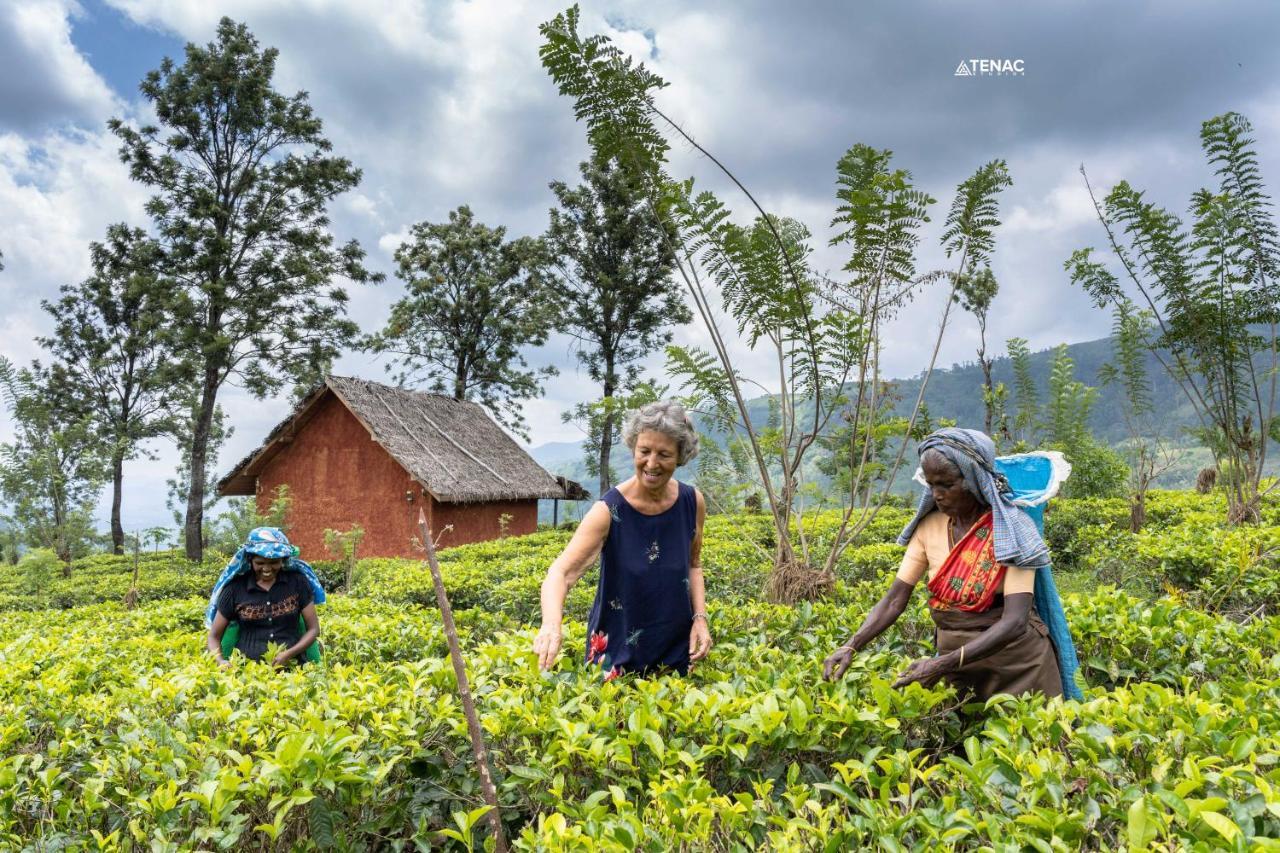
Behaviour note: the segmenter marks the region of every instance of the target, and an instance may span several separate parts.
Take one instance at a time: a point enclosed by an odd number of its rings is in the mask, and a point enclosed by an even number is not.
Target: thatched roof
[[[288,443],[324,400],[335,395],[392,457],[437,500],[447,502],[476,502],[538,498],[551,499],[575,499],[583,490],[578,484],[553,476],[534,461],[478,404],[438,395],[387,386],[362,379],[330,376],[298,406],[291,416],[274,428],[263,445],[235,466],[217,485],[220,496],[255,494],[258,473]]]

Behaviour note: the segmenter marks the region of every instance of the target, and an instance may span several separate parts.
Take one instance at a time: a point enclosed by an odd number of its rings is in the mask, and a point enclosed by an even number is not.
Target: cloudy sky
[[[855,142],[886,148],[937,201],[919,256],[921,271],[944,265],[937,238],[956,184],[988,159],[1006,158],[1015,184],[1004,196],[993,269],[1002,285],[990,323],[995,342],[1020,334],[1038,348],[1104,336],[1109,324],[1065,278],[1061,265],[1072,249],[1102,241],[1077,169],[1083,162],[1102,189],[1125,177],[1165,205],[1182,212],[1191,191],[1210,182],[1198,145],[1200,121],[1232,109],[1254,122],[1264,170],[1274,186],[1280,175],[1280,7],[1275,2],[1010,3],[994,2],[688,2],[583,2],[583,30],[607,34],[670,81],[660,106],[736,172],[769,209],[801,219],[823,239],[834,208],[834,163]],[[469,203],[479,219],[516,235],[540,233],[546,226],[550,180],[573,180],[586,151],[583,132],[537,62],[537,25],[561,9],[558,3],[289,0],[0,0],[0,302],[0,353],[21,364],[40,354],[32,339],[50,328],[38,302],[89,271],[88,245],[117,220],[144,226],[145,189],[130,182],[105,123],[112,116],[138,122],[148,114],[136,88],[141,77],[189,41],[208,43],[221,15],[246,22],[263,44],[280,48],[277,88],[307,91],[336,149],[363,169],[364,181],[331,211],[336,235],[362,241],[372,267],[391,273],[393,252],[413,222],[443,220],[458,204]],[[598,393],[573,369],[567,339],[554,339],[530,359],[564,368],[526,412],[534,444],[581,437],[558,419],[562,409]],[[925,367],[942,300],[924,298],[889,331],[888,375],[913,375]],[[221,452],[220,472],[255,446],[286,411],[283,401],[256,401],[231,388],[222,400],[237,430]],[[160,445],[160,462],[134,462],[127,471],[126,526],[168,523],[161,496],[175,455]],[[386,283],[354,293],[352,315],[368,330],[380,326],[401,288],[390,274]],[[942,347],[941,366],[971,359],[977,336],[970,318],[961,318]],[[694,152],[676,146],[672,171],[720,190],[725,184]],[[961,61],[987,59],[1023,60],[1021,76],[955,76]],[[343,357],[336,371],[375,379],[385,375],[379,358],[359,353]],[[845,262],[840,251],[822,248],[817,266],[836,273]],[[677,340],[696,344],[703,336],[690,327]],[[742,199],[725,189],[723,199],[743,210]],[[11,436],[11,425],[0,419],[0,440]]]

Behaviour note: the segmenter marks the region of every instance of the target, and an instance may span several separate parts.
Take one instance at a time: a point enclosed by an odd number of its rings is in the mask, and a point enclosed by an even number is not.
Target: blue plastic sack
[[[1043,537],[1044,514],[1048,501],[1057,494],[1062,483],[1070,475],[1071,467],[1060,452],[1053,451],[1027,453],[995,458],[996,469],[1006,477],[1013,493],[1012,502],[1032,518]],[[1065,697],[1082,700],[1078,658],[1050,566],[1045,566],[1037,570],[1033,597],[1036,609],[1048,630],[1058,658]]]

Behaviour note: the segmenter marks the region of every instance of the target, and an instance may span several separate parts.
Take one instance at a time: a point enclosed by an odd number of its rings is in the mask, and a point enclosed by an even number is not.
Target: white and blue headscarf
[[[993,440],[980,431],[960,428],[946,428],[930,434],[918,446],[919,455],[931,450],[939,452],[960,470],[966,488],[991,508],[995,558],[1000,563],[1037,571],[1033,597],[1037,612],[1049,631],[1058,659],[1065,697],[1079,700],[1084,697],[1077,679],[1079,663],[1059,595],[1052,576],[1049,552],[1041,530],[1043,505],[1056,494],[1060,484],[1070,474],[1070,467],[1059,453],[1025,454],[997,459]],[[899,536],[898,544],[906,545],[922,519],[937,508],[931,490],[926,485],[915,515]],[[1011,486],[1010,477],[1019,480],[1017,487]],[[917,471],[916,479],[924,484],[921,472]]]
[[[285,559],[282,571],[300,571],[307,579],[312,589],[315,604],[323,604],[326,599],[326,594],[311,566],[298,557],[298,550],[278,527],[258,527],[250,531],[245,542],[227,564],[213,588],[206,612],[206,627],[211,624],[216,613],[217,601],[223,588],[235,577],[252,572],[252,556],[257,555],[269,559]]]
[[[1014,505],[1012,490],[1005,476],[996,469],[994,442],[981,431],[957,428],[946,428],[928,435],[917,448],[920,455],[931,450],[939,452],[961,471],[966,489],[991,508],[993,517],[994,555],[999,563],[1035,570],[1050,563],[1049,551],[1034,522]],[[920,521],[937,507],[931,490],[925,487],[915,516],[907,525],[898,538],[898,544],[907,544]]]

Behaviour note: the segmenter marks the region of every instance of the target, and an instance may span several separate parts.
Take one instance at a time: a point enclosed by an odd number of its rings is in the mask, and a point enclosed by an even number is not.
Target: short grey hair
[[[677,443],[677,465],[683,465],[697,456],[699,448],[699,436],[683,406],[674,400],[660,400],[643,406],[628,413],[622,431],[622,440],[627,447],[634,451],[639,435],[644,432],[658,432],[671,438]]]

